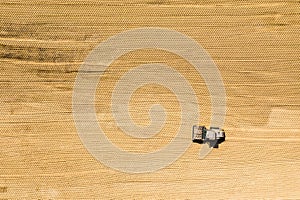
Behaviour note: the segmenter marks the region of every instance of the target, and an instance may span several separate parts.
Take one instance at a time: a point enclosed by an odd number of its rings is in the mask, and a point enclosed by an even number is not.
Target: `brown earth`
[[[300,2],[296,0],[231,1],[159,0],[103,1],[89,0],[47,0],[43,1],[35,0],[1,0],[0,5],[0,120],[0,199],[185,199],[300,199],[300,41]],[[159,27],[173,29],[191,37],[204,47],[214,60],[220,71],[225,85],[227,100],[227,113],[224,127],[227,135],[226,141],[213,151],[204,160],[199,159],[200,144],[192,144],[182,157],[171,165],[154,173],[136,174],[128,174],[113,170],[101,164],[85,149],[78,136],[72,114],[72,95],[74,83],[79,68],[90,51],[102,41],[122,31],[139,27]],[[171,142],[180,124],[180,108],[175,95],[167,88],[154,84],[145,85],[135,92],[130,103],[130,112],[134,121],[141,125],[149,125],[148,109],[154,104],[159,103],[165,107],[167,114],[167,122],[161,132],[151,139],[135,139],[121,132],[114,121],[110,106],[111,94],[114,86],[123,73],[140,64],[155,62],[165,63],[177,70],[191,83],[199,100],[201,119],[198,123],[209,126],[211,114],[211,105],[208,90],[203,80],[189,63],[179,56],[160,50],[146,49],[129,53],[116,60],[101,77],[107,84],[97,87],[96,108],[99,123],[111,141],[125,150],[135,152],[152,152]]]

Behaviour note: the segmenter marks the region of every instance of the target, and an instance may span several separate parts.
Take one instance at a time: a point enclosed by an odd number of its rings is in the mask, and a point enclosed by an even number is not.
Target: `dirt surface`
[[[146,1],[138,0],[126,1],[48,0],[42,1],[10,0],[0,2],[0,169],[0,199],[186,199],[300,199],[300,58],[300,2],[295,0],[233,1],[228,0],[214,1],[152,0]],[[117,171],[100,163],[84,147],[77,133],[72,113],[72,98],[74,83],[80,67],[91,50],[101,42],[120,32],[141,27],[158,27],[176,30],[195,40],[210,54],[221,74],[225,86],[227,106],[224,128],[227,137],[225,142],[203,159],[199,159],[200,144],[192,144],[178,160],[165,168],[152,173],[130,174]],[[115,85],[124,73],[139,65],[147,63],[164,63],[181,73],[192,86],[198,100],[200,117],[199,124],[209,126],[211,117],[211,107],[210,96],[204,81],[192,65],[181,57],[166,51],[154,49],[142,49],[125,54],[113,62],[103,74],[96,92],[95,107],[99,124],[112,143],[126,151],[140,153],[154,152],[171,142],[181,124],[181,109],[175,94],[166,87],[152,83],[144,86],[135,91],[129,103],[129,111],[134,122],[142,126],[150,125],[149,110],[153,104],[161,104],[167,113],[165,127],[152,138],[146,139],[133,138],[123,133],[114,120],[111,104],[111,96]]]

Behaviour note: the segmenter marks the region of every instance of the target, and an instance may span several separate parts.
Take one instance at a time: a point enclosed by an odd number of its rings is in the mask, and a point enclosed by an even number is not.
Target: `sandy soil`
[[[55,0],[37,1],[8,0],[0,2],[0,143],[0,199],[209,199],[300,199],[300,193],[300,146],[300,58],[300,2],[295,0],[234,1],[228,0],[199,2],[192,0],[185,1],[181,0],[171,1],[163,0],[99,1],[91,0],[61,1]],[[79,68],[90,51],[101,42],[122,31],[140,27],[162,27],[176,30],[194,39],[206,49],[220,70],[226,91],[227,108],[226,119],[224,126],[227,136],[226,141],[204,159],[199,160],[199,150],[202,146],[194,143],[176,162],[161,170],[152,173],[138,174],[129,174],[116,171],[101,164],[85,149],[78,136],[72,114],[72,95],[74,83]],[[154,104],[161,104],[165,108],[167,115],[165,126],[155,137],[148,139],[137,139],[124,134],[118,127],[114,120],[110,104],[112,92],[116,83],[125,72],[141,64],[157,62],[167,64],[181,73],[191,84],[197,96],[201,117],[198,123],[209,126],[211,115],[211,104],[207,86],[201,76],[197,74],[192,65],[177,55],[161,50],[145,49],[125,54],[110,65],[100,79],[106,83],[97,88],[95,106],[99,124],[112,142],[124,150],[139,153],[152,152],[171,142],[181,122],[180,106],[176,96],[167,88],[153,83],[137,89],[129,103],[131,117],[136,123],[144,126],[151,124],[147,110]]]

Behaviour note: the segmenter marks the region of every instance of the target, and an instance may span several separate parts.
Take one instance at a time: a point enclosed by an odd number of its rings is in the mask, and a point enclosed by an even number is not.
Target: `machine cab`
[[[204,144],[202,143],[207,143],[209,146],[210,147],[218,148],[219,144],[225,141],[225,134],[224,130],[217,127],[210,127],[210,129],[208,129],[204,126],[200,126],[194,125],[193,128],[192,137],[192,141],[195,143]]]

